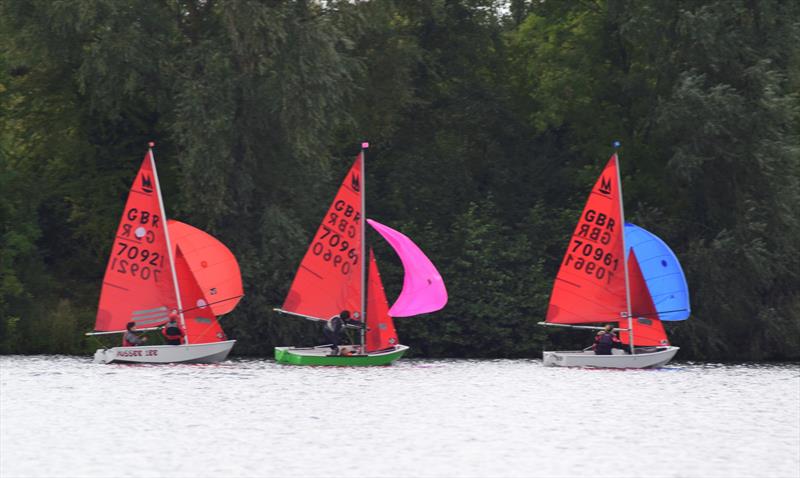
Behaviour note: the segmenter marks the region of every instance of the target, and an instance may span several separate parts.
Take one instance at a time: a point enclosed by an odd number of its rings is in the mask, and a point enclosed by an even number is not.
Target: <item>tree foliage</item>
[[[667,327],[685,359],[798,359],[800,347],[800,103],[800,7],[795,2],[732,0],[584,0],[577,2],[462,0],[365,1],[79,0],[68,2],[5,0],[0,9],[0,352],[86,353],[96,345],[81,335],[92,327],[101,278],[124,198],[147,141],[154,139],[168,214],[214,234],[234,251],[242,267],[247,297],[224,323],[240,353],[269,355],[274,345],[316,343],[319,331],[311,324],[275,316],[270,309],[281,304],[306,245],[362,139],[373,143],[368,156],[368,214],[411,235],[439,266],[451,296],[447,309],[422,317],[396,320],[401,339],[422,356],[532,357],[551,345],[578,345],[587,338],[578,333],[552,332],[539,327],[563,250],[590,187],[607,158],[612,140],[620,140],[627,217],[659,235],[676,250],[691,283],[693,318]],[[390,249],[374,240],[390,300],[402,282],[402,271]]]

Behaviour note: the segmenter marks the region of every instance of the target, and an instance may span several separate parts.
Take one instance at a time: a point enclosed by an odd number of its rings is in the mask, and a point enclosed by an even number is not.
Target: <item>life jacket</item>
[[[129,331],[126,331],[123,335],[122,346],[125,347],[132,347],[137,345],[138,344],[129,341],[128,338]]]
[[[602,346],[610,348],[613,347],[615,341],[614,338],[615,338],[614,334],[610,333],[605,333],[600,336],[598,343],[598,345],[602,345]]]
[[[343,320],[337,315],[328,320],[326,324],[326,328],[332,332],[336,333],[340,332],[343,326]]]
[[[162,333],[167,340],[181,340],[184,334],[180,327],[176,325],[169,325],[162,329]]]
[[[610,355],[612,350],[616,341],[616,336],[612,333],[603,333],[596,338],[595,349],[595,353],[599,355]]]

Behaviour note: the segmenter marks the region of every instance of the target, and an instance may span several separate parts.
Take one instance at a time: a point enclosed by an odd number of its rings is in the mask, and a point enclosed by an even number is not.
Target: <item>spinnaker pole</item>
[[[366,151],[369,146],[369,142],[362,142],[361,147],[361,215],[360,219],[361,235],[361,290],[360,301],[362,328],[360,334],[361,353],[366,355],[366,309],[366,278],[367,270],[366,265],[367,261],[366,232],[366,172],[365,161]]]
[[[635,355],[634,340],[634,332],[632,326],[632,317],[631,302],[627,253],[624,230],[625,219],[624,210],[620,166],[618,154],[614,153],[615,163],[616,161],[617,183],[619,197],[621,226],[622,230],[621,238],[622,240],[622,249],[624,269],[624,275],[626,298],[626,312],[628,324],[628,332],[630,353]],[[619,142],[615,142],[615,146],[618,146]]]
[[[156,145],[153,141],[149,143],[149,153],[159,204],[160,211],[162,219],[162,226],[164,229],[167,252],[171,273],[172,281],[174,286],[181,326],[184,331],[186,330],[185,320],[175,266],[174,258],[169,235],[169,231],[166,214],[155,162],[152,148]],[[189,344],[188,334],[184,334],[184,343]]]

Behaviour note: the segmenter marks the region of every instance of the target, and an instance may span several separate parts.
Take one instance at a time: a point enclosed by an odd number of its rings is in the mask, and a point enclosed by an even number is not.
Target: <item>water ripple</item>
[[[0,475],[9,477],[74,476],[188,477],[199,476],[328,476],[342,474],[366,476],[646,476],[659,477],[800,476],[800,367],[796,364],[756,364],[678,363],[662,369],[631,371],[544,368],[539,360],[403,360],[393,367],[369,368],[282,367],[269,360],[236,360],[217,365],[97,365],[84,358],[57,356],[0,356]]]

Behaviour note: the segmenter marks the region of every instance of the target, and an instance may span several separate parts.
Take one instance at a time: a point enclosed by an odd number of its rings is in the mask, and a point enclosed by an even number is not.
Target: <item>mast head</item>
[[[155,147],[155,143],[154,141],[150,141],[149,143],[148,141],[148,147],[151,148]]]
[[[364,149],[368,149],[369,147],[369,142],[362,142],[361,144],[361,148]]]
[[[614,140],[612,143],[613,148],[616,149],[620,148],[621,146],[621,142],[618,140]]]

